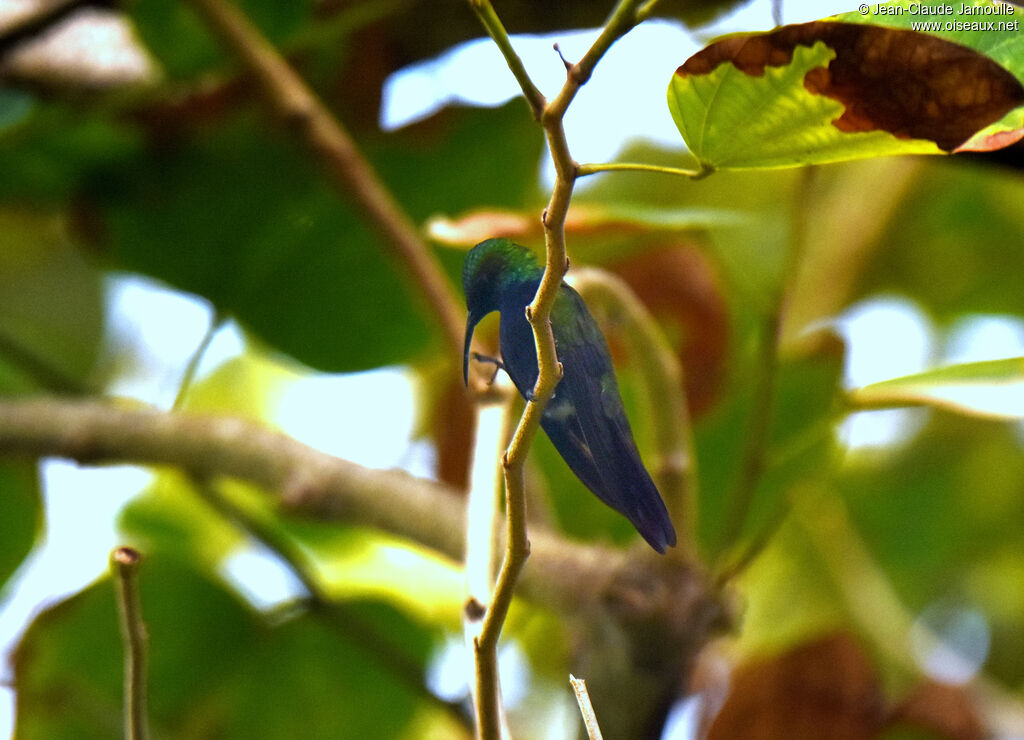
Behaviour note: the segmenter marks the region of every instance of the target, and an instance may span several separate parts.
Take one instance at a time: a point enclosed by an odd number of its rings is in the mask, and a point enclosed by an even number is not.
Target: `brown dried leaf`
[[[749,663],[736,671],[731,692],[711,727],[708,740],[735,740],[739,738],[756,738],[760,740],[866,740],[876,737],[883,723],[884,707],[877,676],[863,651],[848,634],[836,634],[805,643],[782,655]]]
[[[982,740],[985,736],[984,728],[971,698],[964,688],[935,682],[926,682],[918,687],[890,712],[888,724],[929,730],[944,738],[951,740]]]
[[[915,31],[843,22],[820,21],[786,26],[767,34],[733,36],[717,41],[690,58],[677,71],[678,75],[705,75],[727,61],[749,76],[762,77],[767,66],[778,67],[790,64],[795,48],[822,42],[836,53],[827,67],[814,67],[803,78],[807,91],[835,99],[845,107],[845,112],[831,123],[845,133],[886,131],[899,138],[930,140],[946,151],[954,151],[978,132],[1024,102],[1024,88],[1012,74],[987,57],[967,47]]]
[[[710,408],[717,398],[723,384],[730,337],[728,308],[716,273],[701,251],[694,247],[678,241],[670,246],[648,250],[610,266],[634,291],[665,331],[682,364],[687,401],[691,415],[697,416]]]

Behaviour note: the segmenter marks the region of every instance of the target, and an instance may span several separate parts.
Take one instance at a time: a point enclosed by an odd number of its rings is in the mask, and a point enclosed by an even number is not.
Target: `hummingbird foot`
[[[473,359],[479,362],[496,365],[494,373],[488,382],[489,385],[494,383],[499,370],[507,370],[501,360],[474,351],[472,354]]]

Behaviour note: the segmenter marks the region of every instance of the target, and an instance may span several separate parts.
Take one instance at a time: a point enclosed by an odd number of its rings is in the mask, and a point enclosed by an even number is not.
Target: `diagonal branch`
[[[316,450],[264,425],[241,419],[118,406],[107,402],[55,399],[14,400],[0,398],[0,457],[61,457],[92,465],[123,463],[173,466],[204,480],[224,476],[251,482],[277,497],[289,513],[374,527],[436,551],[458,562],[463,555],[465,510],[463,496],[450,487],[393,470],[373,470]],[[522,584],[522,595],[564,613],[573,613],[593,602],[631,558],[615,549],[572,543],[548,531],[535,532],[534,563]]]
[[[236,55],[261,85],[266,98],[280,116],[293,127],[295,133],[321,160],[340,191],[354,200],[368,221],[375,227],[394,256],[409,272],[417,289],[421,291],[442,328],[449,357],[460,357],[462,349],[463,314],[439,262],[420,236],[418,230],[356,146],[347,131],[281,56],[240,11],[224,0],[191,0],[193,6],[225,45]]]
[[[457,562],[462,558],[465,510],[463,497],[454,489],[396,471],[372,470],[320,452],[260,423],[240,419],[161,411],[106,402],[57,399],[16,400],[0,397],[0,457],[62,457],[93,465],[121,463],[173,466],[198,479],[214,481],[224,476],[247,480],[275,496],[289,513],[375,527],[436,551]],[[618,645],[635,639],[646,645],[656,645],[669,664],[664,668],[665,690],[671,693],[699,648],[731,619],[699,566],[671,559],[654,557],[643,551],[626,551],[572,542],[537,527],[533,528],[531,566],[517,583],[517,594],[562,616],[595,615]],[[602,706],[608,706],[612,697],[602,694]]]

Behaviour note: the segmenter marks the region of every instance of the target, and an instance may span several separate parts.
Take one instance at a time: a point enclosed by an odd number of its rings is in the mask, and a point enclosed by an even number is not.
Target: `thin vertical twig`
[[[497,740],[501,735],[501,707],[497,668],[497,645],[520,574],[529,556],[530,544],[527,531],[524,468],[528,451],[538,431],[543,411],[562,376],[550,321],[551,312],[568,264],[565,239],[565,223],[579,166],[570,154],[563,123],[566,111],[600,59],[615,41],[636,25],[641,0],[620,0],[594,43],[579,62],[566,65],[566,81],[557,96],[544,104],[538,117],[545,134],[556,175],[551,197],[542,216],[546,248],[545,269],[535,297],[526,308],[526,317],[532,327],[538,360],[538,378],[510,443],[502,459],[505,482],[506,514],[506,547],[491,601],[486,610],[480,634],[474,642],[477,694],[476,716],[478,732],[482,740]],[[537,104],[537,92],[525,71],[516,67],[516,58],[509,54],[511,43],[502,24],[484,19],[483,25],[504,55],[532,108]],[[478,15],[490,7],[486,0],[470,0],[470,5]]]
[[[467,509],[465,564],[467,587],[467,597],[463,611],[464,634],[467,646],[473,654],[474,665],[477,665],[476,651],[494,589],[494,567],[496,552],[496,527],[500,513],[499,501],[504,491],[504,470],[495,465],[495,452],[506,450],[513,428],[514,390],[509,382],[498,377],[494,384],[498,393],[491,394],[492,402],[481,400],[478,406],[477,433]],[[490,692],[498,685],[497,666],[489,663],[485,665],[496,673],[474,671],[476,679],[472,687],[474,706],[480,706],[480,694]],[[504,738],[508,733],[499,701],[499,732]]]
[[[127,740],[144,740],[148,737],[147,692],[148,634],[143,620],[138,585],[138,568],[141,561],[141,554],[133,548],[124,546],[113,549],[109,559],[114,576],[121,630],[125,653],[124,702],[124,735]]]
[[[570,682],[576,697],[582,715],[589,740],[603,740],[600,728],[586,686],[584,679],[574,677],[570,673]]]

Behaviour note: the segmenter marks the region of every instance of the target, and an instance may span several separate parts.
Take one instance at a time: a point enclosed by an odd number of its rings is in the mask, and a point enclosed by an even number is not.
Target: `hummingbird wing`
[[[676,534],[665,506],[639,455],[618,389],[607,343],[581,297],[570,287],[562,285],[552,313],[552,326],[559,360],[563,366],[563,377],[545,408],[541,425],[559,453],[579,479],[602,501],[628,518],[648,543],[661,554],[667,546],[676,544]],[[501,308],[500,343],[504,367],[522,395],[529,399],[538,376],[536,352],[532,329],[525,317],[524,309],[536,292],[539,279],[512,286],[506,291]]]
[[[659,552],[676,543],[676,535],[666,508],[654,483],[641,460],[617,385],[609,351],[604,337],[581,297],[570,287],[563,285],[552,320],[559,358],[563,366],[563,377],[542,418],[542,426],[566,462],[586,486],[604,502],[627,517],[651,546]]]

